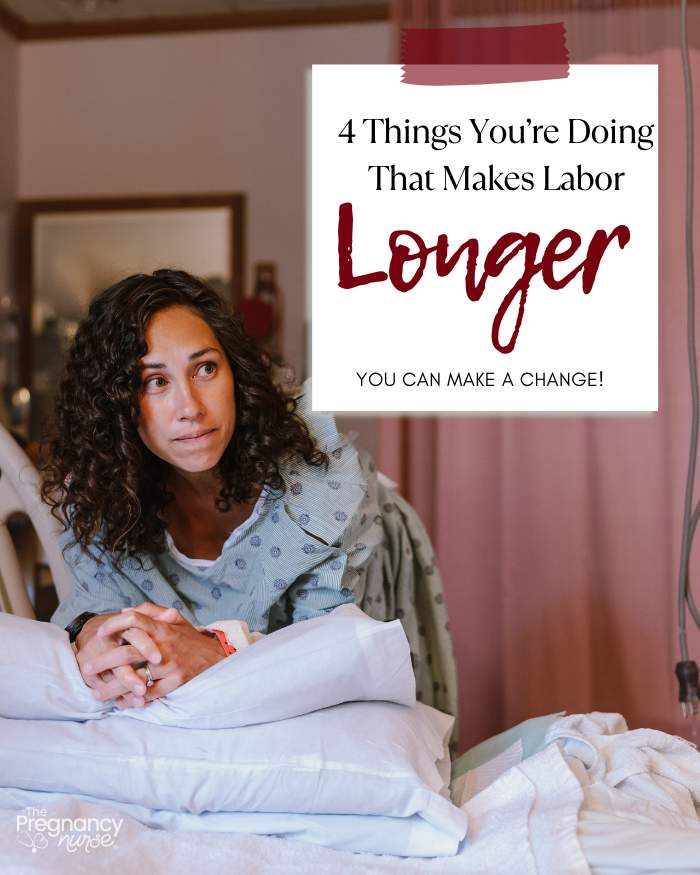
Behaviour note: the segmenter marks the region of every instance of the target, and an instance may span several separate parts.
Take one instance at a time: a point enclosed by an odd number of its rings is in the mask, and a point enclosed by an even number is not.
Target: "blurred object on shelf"
[[[12,298],[8,294],[0,295],[0,385],[8,385],[16,382],[18,374],[17,349],[18,333],[17,320],[18,316],[16,307]]]
[[[18,343],[17,310],[11,297],[6,294],[0,296],[0,423],[8,428],[12,427],[11,416],[11,400],[13,392],[18,383]]]
[[[29,439],[32,406],[31,403],[32,398],[30,390],[25,386],[21,386],[12,391],[10,397],[9,424],[9,429],[16,438],[18,436],[26,441]]]
[[[42,434],[43,425],[52,413],[54,400],[63,368],[65,356],[78,327],[78,320],[57,312],[52,303],[47,300],[36,300],[32,313],[33,357],[33,378],[30,421],[28,435],[35,437]]]
[[[246,330],[270,356],[274,363],[281,364],[283,359],[282,341],[283,309],[282,293],[277,283],[277,265],[273,262],[259,262],[254,265],[253,293],[240,301],[235,313],[241,320]]]

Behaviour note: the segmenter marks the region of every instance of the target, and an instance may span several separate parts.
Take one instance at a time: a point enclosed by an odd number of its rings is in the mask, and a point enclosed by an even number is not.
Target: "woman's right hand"
[[[158,663],[162,660],[160,652],[149,636],[141,630],[133,630],[133,643],[125,643],[119,635],[103,637],[96,635],[97,630],[108,619],[121,612],[97,615],[90,619],[83,627],[76,640],[78,666],[84,681],[93,691],[94,697],[102,701],[114,699],[118,708],[141,707],[145,704],[146,685],[135,671],[135,667],[145,662]],[[112,669],[96,673],[93,670],[91,664],[97,657],[114,650],[113,659],[116,663]],[[167,609],[152,606],[160,611],[163,619],[168,620]]]

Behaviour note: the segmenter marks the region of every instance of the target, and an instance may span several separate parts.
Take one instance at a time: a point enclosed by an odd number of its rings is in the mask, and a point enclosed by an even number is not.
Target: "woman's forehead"
[[[204,319],[188,307],[180,306],[174,306],[156,312],[151,318],[146,326],[145,337],[147,345],[147,357],[162,350],[178,351],[185,354],[206,345],[220,350],[220,346],[212,329]]]

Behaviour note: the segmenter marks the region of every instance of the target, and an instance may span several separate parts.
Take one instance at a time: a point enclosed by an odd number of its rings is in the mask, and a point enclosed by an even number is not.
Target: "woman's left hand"
[[[96,634],[101,637],[118,636],[131,643],[132,630],[142,630],[149,635],[161,654],[161,661],[158,665],[148,664],[155,683],[146,690],[145,700],[149,701],[166,695],[226,657],[218,640],[202,634],[178,612],[176,618],[165,622],[157,618],[163,609],[148,602],[133,608],[125,609],[119,614],[111,617],[102,624]],[[113,650],[94,660],[93,670],[99,672],[113,668],[118,658]],[[145,680],[146,676],[145,669],[138,669],[137,673]],[[170,609],[169,617],[173,615],[174,609]]]

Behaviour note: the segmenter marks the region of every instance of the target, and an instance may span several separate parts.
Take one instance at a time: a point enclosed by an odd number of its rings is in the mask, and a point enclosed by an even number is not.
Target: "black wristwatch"
[[[83,627],[92,617],[97,616],[97,614],[90,612],[84,612],[77,616],[65,629],[69,635],[69,639],[72,644],[75,641]]]

